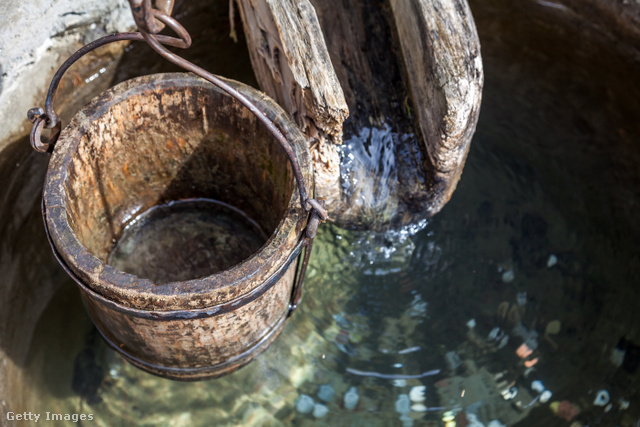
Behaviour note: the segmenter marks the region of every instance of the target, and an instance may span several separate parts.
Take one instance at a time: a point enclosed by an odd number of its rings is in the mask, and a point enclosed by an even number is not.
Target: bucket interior
[[[266,128],[240,103],[211,85],[194,77],[180,76],[169,83],[130,85],[123,92],[116,87],[102,96],[96,106],[96,113],[78,132],[79,142],[68,169],[65,192],[69,223],[81,244],[100,260],[126,272],[151,280],[157,284],[206,276],[231,267],[248,258],[260,248],[276,230],[287,209],[295,184],[286,154]]]

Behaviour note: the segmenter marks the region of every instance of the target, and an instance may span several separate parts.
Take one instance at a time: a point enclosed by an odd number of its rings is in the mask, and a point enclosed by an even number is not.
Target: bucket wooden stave
[[[251,361],[277,337],[287,316],[308,214],[301,206],[288,157],[268,130],[240,103],[206,81],[189,74],[163,74],[137,78],[110,89],[81,110],[62,133],[50,161],[43,198],[44,219],[54,249],[62,263],[78,283],[90,315],[103,337],[131,363],[155,374],[176,379],[196,380],[223,375]],[[260,248],[240,263],[202,277],[164,283],[126,273],[108,264],[109,255],[131,220],[155,206],[187,199],[212,199],[231,205],[253,219],[269,238]],[[307,188],[313,188],[311,162],[304,137],[279,106],[259,92],[238,82],[226,81],[251,100],[283,131],[295,154]]]

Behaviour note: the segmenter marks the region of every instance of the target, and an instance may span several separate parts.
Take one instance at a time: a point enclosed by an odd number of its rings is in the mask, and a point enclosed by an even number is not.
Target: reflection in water
[[[316,242],[303,302],[275,344],[255,362],[229,376],[208,382],[180,383],[154,377],[129,366],[97,339],[71,281],[59,275],[62,286],[41,317],[31,349],[29,369],[35,386],[30,410],[93,413],[95,425],[267,425],[540,426],[635,426],[639,419],[640,363],[638,229],[629,206],[637,202],[640,125],[629,119],[640,111],[640,88],[628,86],[638,74],[638,65],[626,63],[603,46],[583,44],[576,50],[573,36],[559,41],[547,22],[529,21],[525,12],[502,8],[476,8],[487,77],[481,117],[463,177],[450,203],[430,221],[402,231],[377,234],[341,230],[328,224],[322,227]],[[361,130],[360,139],[376,134],[382,145],[354,154],[354,161],[388,149],[387,128]],[[499,34],[521,33],[534,37],[528,49]],[[370,167],[389,172],[385,162]],[[373,188],[371,198],[387,189]],[[356,185],[352,174],[344,185]]]

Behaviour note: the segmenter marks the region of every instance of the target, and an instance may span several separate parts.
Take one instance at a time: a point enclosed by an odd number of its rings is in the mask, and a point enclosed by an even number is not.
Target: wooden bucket
[[[62,133],[51,158],[43,195],[43,214],[54,252],[79,286],[91,318],[107,342],[133,364],[154,374],[175,379],[196,380],[224,375],[248,363],[272,343],[281,330],[289,312],[298,261],[309,216],[301,206],[292,167],[285,152],[261,122],[240,103],[206,81],[189,74],[164,74],[139,77],[111,88],[82,109]],[[281,129],[293,149],[307,188],[312,188],[311,160],[304,137],[278,105],[247,85],[226,81],[260,108]],[[147,234],[158,234],[152,244],[146,244],[142,255],[136,253],[136,239],[122,247],[121,239],[149,213],[165,219],[165,227],[146,229]],[[174,206],[191,215],[185,227],[172,230],[178,217],[161,213]],[[221,208],[226,217],[212,225],[200,214]],[[235,217],[231,232],[216,235],[229,216]],[[123,268],[115,268],[114,252],[125,251],[118,261]],[[243,238],[243,225],[254,237]],[[164,224],[160,221],[143,220],[143,224]]]

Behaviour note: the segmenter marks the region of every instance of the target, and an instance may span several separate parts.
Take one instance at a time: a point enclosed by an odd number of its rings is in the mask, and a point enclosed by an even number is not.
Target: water
[[[157,284],[195,279],[233,267],[251,256],[267,241],[268,237],[261,229],[258,224],[241,211],[221,202],[206,199],[183,200],[153,207],[140,215],[126,227],[109,257],[109,264],[125,272],[153,280]]]
[[[623,59],[607,45],[589,41],[580,31],[555,26],[564,11],[527,1],[515,11],[500,1],[472,1],[482,41],[486,78],[481,117],[461,181],[450,203],[431,221],[393,233],[352,232],[324,224],[316,240],[302,303],[274,345],[253,363],[226,378],[200,383],[179,383],[153,377],[125,363],[97,337],[71,280],[57,270],[50,273],[58,289],[37,321],[24,367],[30,387],[23,400],[24,410],[94,414],[94,425],[260,425],[395,425],[442,426],[454,418],[459,426],[477,419],[486,426],[494,419],[515,426],[616,426],[635,426],[639,419],[640,277],[638,207],[639,200],[640,126],[634,118],[640,110],[639,63]],[[27,239],[16,245],[19,254],[33,239],[41,264],[50,258],[46,243],[30,237],[40,231],[37,202],[31,206]],[[537,380],[553,395],[544,403],[531,386]],[[607,390],[611,407],[593,405],[599,390]],[[312,399],[313,409],[300,411],[302,394]]]
[[[338,149],[341,161],[340,167],[342,194],[345,206],[340,211],[341,218],[350,218],[347,222],[353,227],[368,229],[366,224],[403,224],[408,221],[402,217],[413,218],[417,221],[427,215],[422,206],[426,205],[426,189],[423,154],[420,150],[421,143],[413,133],[400,133],[386,122],[376,126],[363,126],[355,131],[350,131],[354,124],[349,123],[345,132],[345,141]],[[407,172],[418,169],[419,173]],[[398,122],[395,127],[404,125]]]

